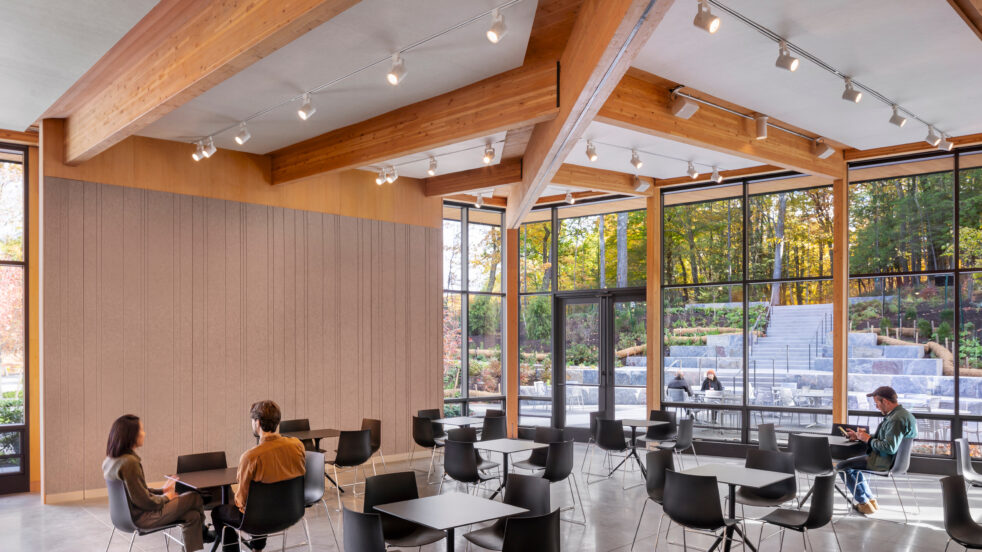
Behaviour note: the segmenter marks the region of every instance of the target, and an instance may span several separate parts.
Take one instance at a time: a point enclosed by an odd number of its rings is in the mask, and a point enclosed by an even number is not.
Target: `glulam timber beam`
[[[849,299],[848,204],[849,183],[846,177],[833,182],[833,308],[833,388],[832,392],[833,402],[833,423],[848,423],[848,336],[850,325],[848,303]]]
[[[517,228],[543,191],[631,64],[675,0],[585,0],[581,5],[559,61],[560,71],[559,93],[561,100],[559,112],[554,119],[535,125],[525,153],[522,182],[514,187],[510,195],[506,218],[508,228]]]
[[[319,174],[366,166],[439,147],[531,125],[554,118],[558,112],[557,65],[549,62],[516,68],[450,92],[347,126],[272,152],[272,184],[280,184]]]
[[[746,168],[718,171],[724,180],[734,178],[738,178],[763,175],[786,171],[783,168],[772,165],[760,165]],[[702,174],[695,179],[688,176],[683,176],[665,179],[655,179],[654,184],[655,187],[662,187],[686,184],[709,182],[711,173]]]
[[[0,129],[0,142],[32,146],[37,146],[39,139],[39,133],[34,133],[17,131],[4,129]]]
[[[885,158],[889,157],[927,152],[937,150],[937,148],[923,141],[917,142],[864,150],[845,150],[844,157],[847,162]],[[948,138],[955,148],[982,144],[982,133],[978,133]]]
[[[754,130],[754,121],[728,111],[703,104],[689,119],[676,118],[670,110],[672,87],[668,81],[637,69],[631,69],[619,83],[596,117],[596,121],[643,133],[721,152],[807,174],[832,178],[844,178],[845,165],[842,152],[838,150],[827,159],[819,159],[813,152],[813,140],[772,128],[766,139],[757,141]]]
[[[571,164],[563,164],[552,178],[550,184],[558,186],[565,186],[603,192],[640,196],[647,196],[653,193],[653,179],[649,177],[637,176],[631,174]],[[644,182],[649,185],[648,189],[642,193],[637,191],[638,182]]]
[[[522,175],[522,158],[503,160],[497,164],[479,168],[440,175],[423,179],[424,191],[426,197],[445,196],[500,186],[510,185],[521,181]]]
[[[982,41],[982,0],[947,0],[955,11],[976,35]]]
[[[230,0],[219,2],[196,0],[163,0],[101,60],[42,117],[66,117],[65,163],[75,164],[89,159],[142,129],[245,68],[356,4],[360,0]]]

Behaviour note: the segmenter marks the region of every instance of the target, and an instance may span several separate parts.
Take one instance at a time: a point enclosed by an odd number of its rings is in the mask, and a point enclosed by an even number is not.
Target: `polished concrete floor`
[[[919,505],[919,513],[905,485],[901,485],[904,500],[908,503],[909,523],[904,524],[895,492],[888,482],[881,481],[878,490],[881,511],[868,519],[856,514],[844,517],[843,500],[837,500],[836,530],[844,551],[942,551],[947,540],[943,527],[938,477],[917,475],[912,482]],[[61,505],[42,506],[37,495],[0,496],[0,552],[76,551],[105,550],[111,530],[106,499]],[[643,485],[623,490],[623,484],[641,483],[640,472],[629,472],[588,484],[586,475],[578,471],[585,446],[577,444],[576,477],[585,506],[586,526],[562,523],[563,551],[629,551],[645,496]],[[320,507],[308,512],[314,550],[336,550],[325,510]],[[653,550],[661,509],[655,505],[649,505],[644,514],[635,550]],[[812,550],[836,550],[833,532],[826,528],[811,533]],[[682,550],[680,529],[673,525],[669,544],[665,539],[665,523],[657,550]],[[137,538],[135,550],[164,550],[163,536],[158,535]],[[571,504],[569,486],[556,484],[552,490],[553,507]],[[439,477],[433,477],[428,484],[425,472],[416,474],[422,494],[435,494],[439,487]],[[687,539],[689,550],[706,550],[712,541],[689,532]],[[800,551],[804,549],[800,535],[789,532],[784,540],[784,550]],[[127,550],[129,536],[117,533],[109,550],[122,551]],[[335,492],[329,490],[326,495],[336,527],[339,519]],[[287,547],[303,542],[303,531],[298,527],[287,534]],[[972,509],[982,508],[982,492],[969,490]],[[780,550],[777,537],[764,540],[762,551]],[[759,533],[760,524],[750,522],[747,530],[755,541]],[[768,510],[747,508],[746,515],[751,518],[763,516]],[[361,508],[360,498],[345,497],[346,507]],[[429,551],[445,551],[445,541],[422,548]],[[700,463],[739,461],[701,456]],[[407,469],[407,462],[388,464],[389,471]],[[465,550],[466,541],[460,536],[464,531],[458,529],[457,550]],[[280,550],[278,539],[268,545],[267,550]],[[695,466],[693,457],[685,456],[685,467]],[[599,471],[601,457],[597,455],[593,464],[594,471]],[[425,470],[427,462],[417,459],[416,467]],[[443,492],[451,491],[454,486],[447,482]],[[772,528],[766,528],[765,535],[772,533]]]

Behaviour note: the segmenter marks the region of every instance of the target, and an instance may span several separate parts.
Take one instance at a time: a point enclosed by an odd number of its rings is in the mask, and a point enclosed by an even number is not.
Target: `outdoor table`
[[[636,432],[638,427],[644,427],[646,428],[671,424],[667,421],[658,421],[639,419],[624,419],[621,424],[631,427],[630,451],[618,465],[610,472],[611,476],[629,457],[633,456],[638,464],[644,477],[646,478],[646,468],[637,452],[636,445]]]
[[[310,440],[314,441],[316,449],[321,450],[320,443],[321,439],[328,438],[336,438],[340,436],[340,430],[334,429],[326,429],[320,429],[299,431],[285,432],[281,433],[282,436],[296,438],[300,440]],[[344,493],[343,489],[338,485],[336,481],[329,475],[325,472],[326,478],[337,488],[339,492]]]
[[[528,512],[526,509],[462,493],[449,493],[374,506],[375,510],[421,525],[437,530],[446,532],[446,550],[450,552],[454,551],[454,531],[457,527],[484,522]]]
[[[503,473],[501,485],[490,497],[492,499],[504,488],[507,482],[508,472],[508,459],[510,454],[549,447],[547,443],[538,443],[529,440],[511,439],[504,438],[485,441],[478,441],[474,443],[475,450],[482,450],[490,452],[496,452],[502,454],[503,460]]]
[[[215,487],[221,487],[222,504],[229,504],[228,486],[237,483],[237,467],[231,467],[229,468],[205,470],[182,473],[174,475],[165,475],[166,478],[177,481],[196,490]]]
[[[432,422],[446,425],[450,425],[460,427],[465,427],[478,424],[483,424],[483,418],[479,417],[463,416],[456,417],[453,417],[437,419],[432,420]]]
[[[735,490],[737,485],[758,489],[794,477],[793,474],[748,468],[739,465],[729,464],[705,464],[679,472],[689,475],[714,476],[718,482],[729,486],[728,515],[729,519],[736,519],[735,512]],[[722,541],[724,545],[724,552],[730,552],[731,542],[734,530],[741,535],[746,547],[756,552],[756,548],[751,544],[738,526],[734,525],[726,528],[726,539],[719,537],[711,548],[711,550],[715,549]]]

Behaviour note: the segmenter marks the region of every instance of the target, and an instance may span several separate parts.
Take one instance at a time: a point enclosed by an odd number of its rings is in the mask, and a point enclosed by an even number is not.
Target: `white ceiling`
[[[0,80],[0,128],[25,131],[56,100],[97,61],[156,4],[156,0],[9,0],[3,2],[0,21]]]
[[[566,163],[621,172],[633,173],[656,178],[672,178],[686,175],[687,161],[693,161],[695,168],[702,173],[711,173],[714,165],[721,171],[760,165],[761,163],[707,149],[668,140],[598,122],[592,122],[580,141],[567,158]],[[597,150],[598,158],[597,162],[590,162],[586,155],[587,140],[592,140]],[[637,149],[643,164],[641,170],[636,171],[631,163],[631,149]]]
[[[149,126],[140,134],[169,140],[185,140],[214,133],[262,110],[385,58],[385,61],[313,95],[317,114],[302,123],[295,114],[300,102],[284,105],[248,123],[253,138],[242,147],[233,142],[234,129],[215,137],[217,147],[257,153],[268,152],[454,89],[522,65],[537,1],[524,0],[502,11],[509,33],[497,44],[491,44],[484,35],[491,22],[489,15],[403,54],[408,73],[398,86],[390,86],[385,79],[391,53],[447,29],[504,3],[504,0],[365,0],[254,64]]]
[[[723,0],[724,4],[790,40],[818,58],[903,105],[951,136],[982,132],[982,43],[947,2],[918,0],[829,0],[808,2],[779,0]],[[639,68],[768,115],[859,149],[865,149],[919,141],[926,135],[926,127],[911,120],[902,130],[888,123],[890,108],[866,94],[859,105],[842,100],[843,81],[803,59],[794,74],[774,67],[778,46],[734,17],[713,9],[721,19],[720,31],[711,35],[693,26],[696,1],[676,1],[633,65]]]
[[[433,149],[423,152],[390,160],[383,164],[361,167],[362,170],[377,172],[379,168],[393,166],[397,169],[399,175],[414,178],[426,178],[430,157],[436,158],[438,164],[437,175],[452,173],[483,167],[483,150],[490,143],[495,150],[495,160],[490,164],[499,164],[506,134],[502,132],[494,135]]]

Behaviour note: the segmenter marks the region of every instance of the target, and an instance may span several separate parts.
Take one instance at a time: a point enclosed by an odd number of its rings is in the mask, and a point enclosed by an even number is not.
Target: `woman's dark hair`
[[[132,451],[136,443],[140,429],[140,418],[134,415],[126,414],[116,419],[111,426],[107,443],[106,451],[107,457],[116,458]]]
[[[271,432],[275,431],[281,420],[281,415],[279,407],[274,401],[268,400],[263,400],[253,404],[250,410],[250,415],[251,419],[258,420],[261,428],[264,432]]]

